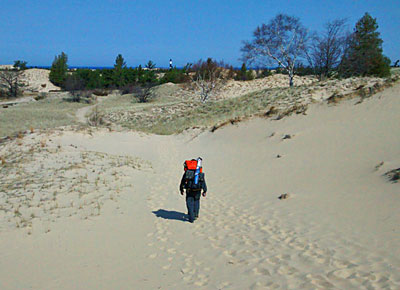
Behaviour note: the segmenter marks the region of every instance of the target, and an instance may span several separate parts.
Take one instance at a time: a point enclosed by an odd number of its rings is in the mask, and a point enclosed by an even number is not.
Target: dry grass
[[[65,102],[60,99],[46,99],[33,103],[21,104],[19,105],[0,110],[0,137],[13,135],[18,132],[33,131],[33,128],[40,129],[54,128],[67,125],[75,124],[75,111],[80,108],[87,105],[76,103],[71,103]]]
[[[277,102],[278,104],[290,96],[295,104],[297,98],[305,87],[298,87],[291,89],[268,89],[253,93],[248,94],[241,97],[216,101],[210,101],[203,104],[197,101],[184,101],[178,100],[161,103],[156,102],[147,104],[126,104],[123,110],[113,107],[103,106],[105,117],[109,122],[119,124],[126,128],[152,133],[165,135],[179,133],[189,128],[198,127],[206,128],[215,126],[222,123],[237,119],[242,119],[257,114],[263,114],[271,104]]]
[[[336,79],[329,82],[291,88],[271,88],[249,93],[242,96],[209,101],[203,104],[186,93],[185,89],[175,86],[160,86],[154,89],[154,96],[149,103],[138,103],[136,98],[131,94],[125,95],[111,94],[104,99],[88,117],[89,124],[93,126],[115,124],[129,129],[151,133],[167,135],[178,133],[191,128],[210,128],[217,127],[256,115],[281,118],[292,113],[305,113],[312,94],[319,90],[324,90],[331,86],[335,88]],[[0,110],[0,138],[5,136],[14,135],[18,132],[34,131],[35,130],[76,124],[75,114],[77,109],[82,108],[86,104],[64,102],[60,99],[47,98],[34,103],[20,105]],[[347,98],[358,97],[364,98],[384,88],[389,82],[385,82],[382,86],[367,87],[361,86],[350,92],[343,93],[339,91],[331,96],[328,102],[337,102]],[[392,70],[394,76],[400,75],[400,69],[396,68]],[[356,84],[364,81],[355,79]]]

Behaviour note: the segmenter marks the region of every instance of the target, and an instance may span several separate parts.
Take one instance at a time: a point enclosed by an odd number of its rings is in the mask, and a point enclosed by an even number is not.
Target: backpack
[[[187,160],[184,162],[185,178],[185,182],[184,187],[185,189],[196,190],[201,190],[202,186],[202,182],[204,182],[204,174],[202,171],[202,167],[200,167],[199,179],[197,184],[195,184],[195,173],[197,166],[197,160],[193,159],[191,160]]]

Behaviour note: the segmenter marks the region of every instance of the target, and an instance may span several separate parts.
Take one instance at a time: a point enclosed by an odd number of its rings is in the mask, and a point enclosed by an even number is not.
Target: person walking
[[[200,203],[200,199],[201,195],[206,198],[207,187],[204,174],[202,171],[201,163],[202,159],[198,158],[199,159],[186,160],[184,163],[184,169],[185,171],[182,177],[180,184],[180,191],[181,195],[184,195],[184,190],[186,190],[186,204],[188,212],[189,222],[193,223],[199,216]]]

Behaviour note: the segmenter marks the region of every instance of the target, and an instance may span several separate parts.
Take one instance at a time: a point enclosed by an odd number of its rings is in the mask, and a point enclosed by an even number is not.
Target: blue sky
[[[349,29],[353,28],[357,20],[367,12],[377,19],[382,38],[384,53],[393,61],[400,58],[400,0],[347,0],[290,0],[269,1],[237,0],[201,1],[179,0],[113,0],[84,1],[70,0],[0,0],[0,64],[9,64],[16,60],[25,60],[30,65],[51,65],[55,55],[60,54],[62,50],[69,56],[69,66],[113,66],[117,54],[121,53],[129,66],[144,65],[150,58],[159,66],[168,66],[169,58],[173,59],[175,65],[182,66],[189,62],[210,57],[227,62],[238,67],[242,40],[250,40],[254,29],[262,23],[266,23],[278,13],[284,13],[297,16],[310,31],[318,31],[326,21],[338,18],[348,18]]]

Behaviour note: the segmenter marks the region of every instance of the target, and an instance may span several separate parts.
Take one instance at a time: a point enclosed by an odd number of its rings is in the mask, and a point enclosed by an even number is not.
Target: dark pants
[[[195,193],[187,192],[186,197],[186,203],[190,222],[193,222],[195,218],[197,218],[199,215],[200,203],[200,192]]]

